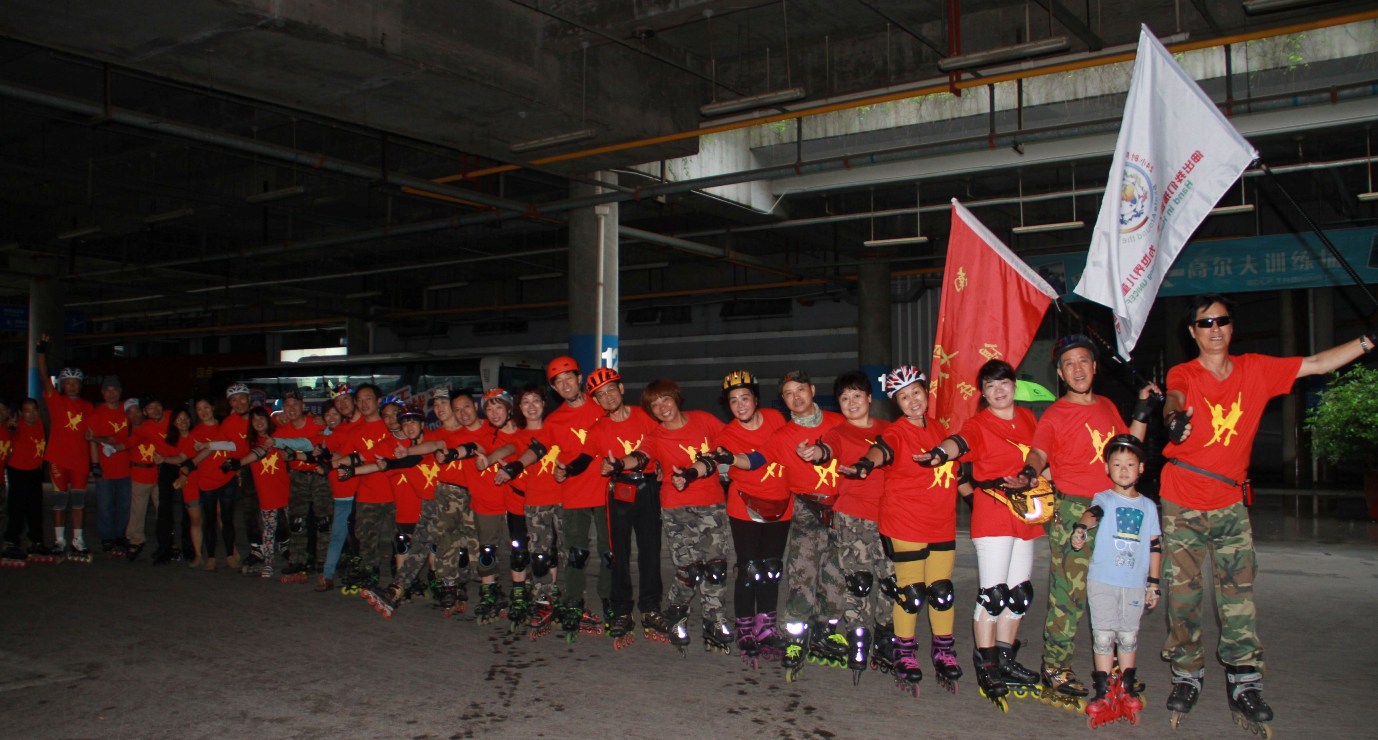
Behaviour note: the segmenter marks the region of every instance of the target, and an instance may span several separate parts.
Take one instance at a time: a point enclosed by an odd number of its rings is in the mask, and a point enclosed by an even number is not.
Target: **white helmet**
[[[226,390],[226,399],[230,398],[238,394],[250,395],[250,390],[248,386],[241,382],[237,382],[230,385]]]
[[[900,365],[885,375],[880,377],[882,388],[889,398],[893,398],[900,389],[917,382],[921,383],[926,380],[924,374],[914,366],[908,365]]]
[[[80,381],[84,381],[84,374],[79,368],[71,367],[64,367],[59,372],[57,376],[59,382],[70,379]]]

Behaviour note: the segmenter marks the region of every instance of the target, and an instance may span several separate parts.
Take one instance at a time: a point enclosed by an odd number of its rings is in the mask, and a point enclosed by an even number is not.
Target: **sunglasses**
[[[1193,323],[1195,327],[1205,329],[1212,328],[1217,326],[1222,327],[1232,324],[1232,317],[1227,316],[1211,317],[1196,319]]]

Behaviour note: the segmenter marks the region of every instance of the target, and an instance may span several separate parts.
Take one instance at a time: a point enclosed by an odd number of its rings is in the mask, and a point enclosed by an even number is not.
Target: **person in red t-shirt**
[[[199,482],[194,463],[187,465],[197,454],[192,433],[194,428],[191,413],[184,407],[175,410],[170,416],[169,428],[164,440],[156,443],[155,460],[162,466],[171,466],[176,474],[171,486],[174,491],[180,491],[183,507],[183,557],[191,568],[202,567],[203,535]],[[190,548],[184,544],[189,541]]]
[[[824,563],[820,577],[829,614],[838,616],[849,642],[848,663],[856,681],[868,667],[873,641],[882,636],[888,644],[889,634],[881,635],[882,614],[887,614],[878,583],[893,581],[893,568],[882,545],[878,522],[885,477],[884,471],[875,471],[871,475],[846,477],[838,483],[828,556]],[[870,379],[858,370],[838,375],[834,384],[834,393],[846,423],[835,425],[816,442],[799,450],[798,457],[812,464],[826,464],[836,458],[840,464],[863,457],[875,442],[882,426],[869,414],[872,400]],[[887,644],[882,652],[886,657],[891,653]]]
[[[283,569],[284,576],[302,577],[314,570],[317,563],[324,561],[325,557],[318,557],[318,553],[328,553],[331,545],[334,503],[330,485],[317,466],[294,456],[287,466],[287,475],[290,485],[287,515],[288,519],[290,561]],[[302,397],[298,391],[290,391],[283,400],[283,415],[284,423],[275,427],[273,435],[279,446],[291,446],[302,452],[312,451],[324,442],[324,429],[314,418],[307,415]],[[310,529],[314,518],[316,550],[310,547]],[[318,579],[318,585],[324,577],[323,573]]]
[[[902,417],[886,427],[858,461],[838,469],[844,477],[869,479],[877,467],[885,470],[878,528],[895,573],[893,579],[882,579],[878,589],[892,598],[893,634],[889,638],[877,629],[877,648],[882,665],[888,659],[899,689],[914,694],[923,675],[915,657],[918,614],[926,604],[932,637],[931,657],[940,684],[953,691],[962,672],[954,651],[955,594],[951,579],[955,560],[956,504],[953,463],[931,468],[915,463],[914,456],[939,444],[944,437],[940,426],[927,423],[928,396],[927,379],[915,366],[901,365],[881,378],[883,389],[900,410]]]
[[[660,571],[661,549],[661,522],[660,485],[656,469],[615,473],[609,468],[603,469],[603,462],[619,457],[640,446],[647,435],[654,433],[657,423],[641,408],[625,405],[625,385],[619,372],[610,368],[599,368],[590,373],[584,391],[607,414],[591,428],[585,448],[600,461],[600,472],[607,478],[610,492],[608,510],[612,557],[612,578],[611,605],[605,618],[610,624],[609,632],[615,641],[615,648],[625,647],[634,639],[632,613],[634,605],[640,609],[644,635],[663,635],[665,626],[661,608],[663,585]],[[639,597],[635,601],[631,577],[633,535],[635,539]]]
[[[49,465],[53,491],[45,496],[45,503],[52,509],[54,524],[54,547],[59,555],[66,551],[65,521],[67,509],[71,509],[72,553],[75,559],[89,562],[90,554],[84,539],[84,511],[89,477],[96,464],[92,462],[89,447],[91,404],[79,396],[85,374],[78,368],[63,367],[53,384],[45,384],[43,395],[52,427],[46,446],[44,459]],[[49,379],[47,361],[48,335],[44,333],[36,344],[36,359],[40,377]]]
[[[246,435],[242,437],[217,419],[214,406],[208,398],[200,398],[195,403],[194,409],[198,420],[190,435],[196,453],[193,458],[182,463],[183,470],[189,477],[194,470],[203,520],[202,529],[203,552],[201,566],[207,571],[215,571],[216,565],[217,525],[223,538],[226,566],[237,571],[240,565],[236,550],[236,531],[234,517],[237,488],[236,472],[221,469],[224,461],[247,454]]]
[[[93,407],[88,422],[90,430],[89,444],[90,458],[97,463],[91,469],[95,485],[97,531],[100,538],[102,551],[122,558],[127,551],[126,531],[128,527],[132,490],[130,477],[129,456],[126,446],[131,428],[125,414],[125,407],[121,400],[122,384],[118,376],[108,375],[101,382],[102,403]]]
[[[1199,694],[1206,658],[1202,645],[1202,570],[1213,568],[1214,597],[1221,624],[1216,656],[1225,664],[1231,711],[1251,724],[1271,721],[1273,713],[1262,697],[1263,650],[1257,635],[1254,598],[1255,557],[1250,520],[1241,495],[1256,433],[1268,399],[1288,393],[1297,378],[1332,372],[1374,349],[1374,340],[1367,335],[1308,357],[1277,358],[1258,354],[1231,355],[1233,304],[1226,296],[1207,294],[1193,298],[1186,313],[1187,330],[1201,352],[1196,359],[1173,367],[1167,377],[1168,392],[1164,410],[1170,441],[1164,452],[1170,464],[1163,468],[1161,485],[1163,548],[1167,555],[1162,578],[1168,582],[1166,605],[1170,630],[1162,653],[1171,663],[1173,686],[1167,709],[1177,713],[1189,713]]]
[[[721,597],[727,577],[727,539],[729,535],[723,489],[716,475],[701,475],[696,463],[711,451],[710,441],[717,437],[724,425],[717,418],[703,411],[682,411],[683,398],[677,383],[664,378],[651,382],[642,392],[641,407],[660,423],[632,453],[605,461],[601,466],[608,475],[619,475],[628,471],[645,472],[653,463],[672,475],[673,490],[662,490],[662,527],[676,573],[669,590],[670,605],[664,616],[669,628],[668,641],[683,653],[690,641],[688,626],[691,601],[696,593],[701,596],[704,647],[730,654],[734,634],[727,623]]]
[[[1126,425],[1114,403],[1093,391],[1099,351],[1094,342],[1085,335],[1071,334],[1057,340],[1051,356],[1058,376],[1066,386],[1066,392],[1042,414],[1022,472],[1006,481],[1014,489],[1033,484],[1046,468],[1057,492],[1055,511],[1048,525],[1050,560],[1041,681],[1067,706],[1080,709],[1088,692],[1073,670],[1074,640],[1087,606],[1086,583],[1091,554],[1089,546],[1078,552],[1069,546],[1072,532],[1096,494],[1113,488],[1102,452],[1107,441],[1127,430],[1142,441],[1154,406],[1153,394],[1162,392],[1151,382],[1140,391],[1132,425]]]
[[[130,543],[129,558],[131,562],[137,558],[146,545],[146,517],[149,504],[153,505],[155,520],[155,535],[159,547],[154,557],[155,561],[166,552],[170,557],[172,524],[171,497],[166,501],[161,498],[159,487],[160,466],[156,461],[158,442],[162,441],[167,431],[167,420],[161,400],[147,396],[139,399],[139,423],[135,423],[132,411],[128,412],[131,425],[128,447],[130,457],[131,497],[130,522],[125,534]]]
[[[388,477],[380,472],[359,476],[354,513],[364,582],[360,583],[361,592],[377,585],[382,568],[390,568],[396,522],[394,492]],[[399,445],[380,414],[381,389],[372,384],[363,384],[354,389],[354,402],[362,418],[348,426],[343,447],[330,462],[339,480],[351,480],[355,469],[386,457],[391,459]]]
[[[544,425],[547,392],[540,386],[529,384],[518,392],[518,403],[524,427],[519,434],[519,449],[524,451],[536,446],[546,450],[534,464],[525,467],[518,477],[506,483],[522,498],[530,558],[531,579],[527,596],[530,611],[528,624],[533,638],[539,638],[553,621],[559,602],[555,587],[558,577],[562,489],[554,477],[559,449],[550,450],[549,428]],[[507,474],[501,468],[495,475],[495,481],[507,481]]]
[[[5,534],[6,549],[19,550],[26,531],[30,544],[27,554],[48,557],[54,554],[44,546],[44,537],[42,531],[42,466],[47,437],[39,412],[39,402],[28,397],[20,403],[18,416],[14,419],[8,454],[5,458],[4,468],[8,482],[7,523]]]
[[[1036,515],[1015,511],[1018,496],[1004,489],[1005,477],[1018,474],[1024,463],[1025,452],[1033,441],[1037,422],[1031,411],[1015,405],[1016,376],[1013,367],[1001,360],[992,360],[981,366],[977,377],[982,409],[964,422],[960,431],[914,459],[926,465],[939,465],[969,455],[973,460],[972,475],[977,489],[972,502],[971,538],[978,557],[979,594],[974,614],[977,682],[983,694],[1002,707],[1011,683],[1018,689],[1037,686],[1041,675],[1021,665],[1016,658],[1017,629],[1033,598],[1031,575],[1034,541],[1044,533]]]
[[[784,568],[783,557],[793,510],[793,499],[781,482],[784,476],[780,464],[767,465],[759,450],[767,448],[774,433],[786,424],[783,416],[773,411],[760,411],[758,379],[747,370],[736,370],[724,376],[720,403],[730,411],[732,419],[713,440],[713,457],[695,463],[695,477],[712,475],[720,465],[728,465],[727,513],[737,559],[734,585],[735,637],[742,659],[754,666],[762,655],[768,660],[778,660],[786,647],[776,628],[779,584]]]
[[[515,403],[510,394],[501,388],[491,388],[482,395],[480,411],[488,423],[478,422],[480,426],[478,445],[487,452],[477,458],[469,476],[471,500],[480,548],[480,602],[475,608],[475,618],[481,625],[497,621],[505,605],[511,607],[497,582],[500,545],[506,533],[506,541],[510,546],[509,565],[513,579],[513,599],[521,601],[511,627],[515,631],[518,623],[525,624],[525,576],[527,551],[524,518],[518,530],[510,527],[508,495],[509,489],[496,483],[496,475],[506,458],[516,459],[517,425],[513,418]]]
[[[224,461],[220,466],[222,471],[233,473],[247,466],[252,474],[260,508],[260,547],[261,559],[252,563],[246,558],[242,571],[246,575],[258,575],[262,578],[273,577],[276,548],[276,534],[280,517],[284,515],[288,504],[290,486],[287,469],[287,460],[273,442],[274,425],[268,411],[262,407],[255,407],[248,412],[249,431],[246,440],[247,454]]]

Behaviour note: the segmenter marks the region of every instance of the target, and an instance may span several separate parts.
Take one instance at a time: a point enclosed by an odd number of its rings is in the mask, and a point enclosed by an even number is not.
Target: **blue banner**
[[[1341,265],[1315,235],[1308,232],[1189,243],[1171,266],[1159,292],[1159,296],[1187,296],[1210,292],[1233,293],[1275,290],[1346,286],[1354,284]],[[1378,229],[1326,230],[1327,236],[1366,284],[1378,284]],[[1078,296],[1069,296],[1068,291],[1079,282],[1088,255],[1083,252],[1028,257],[1025,261],[1045,278],[1067,300],[1085,300]]]

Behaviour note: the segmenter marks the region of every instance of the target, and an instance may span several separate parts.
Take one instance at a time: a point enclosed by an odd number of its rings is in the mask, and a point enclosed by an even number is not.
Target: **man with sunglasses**
[[[1217,654],[1226,667],[1227,699],[1235,719],[1257,730],[1274,716],[1262,697],[1263,650],[1257,636],[1253,589],[1255,558],[1251,527],[1243,496],[1251,450],[1265,405],[1271,398],[1288,393],[1297,378],[1330,372],[1373,350],[1374,340],[1367,335],[1308,357],[1279,358],[1257,354],[1231,355],[1233,303],[1225,295],[1209,294],[1193,297],[1186,315],[1188,333],[1199,347],[1199,357],[1169,370],[1164,413],[1170,441],[1163,454],[1169,459],[1161,475],[1162,522],[1169,633],[1162,655],[1171,662],[1173,687],[1167,701],[1175,725],[1194,705],[1200,693],[1206,657],[1202,646],[1202,568],[1213,568],[1214,598],[1221,628]]]

